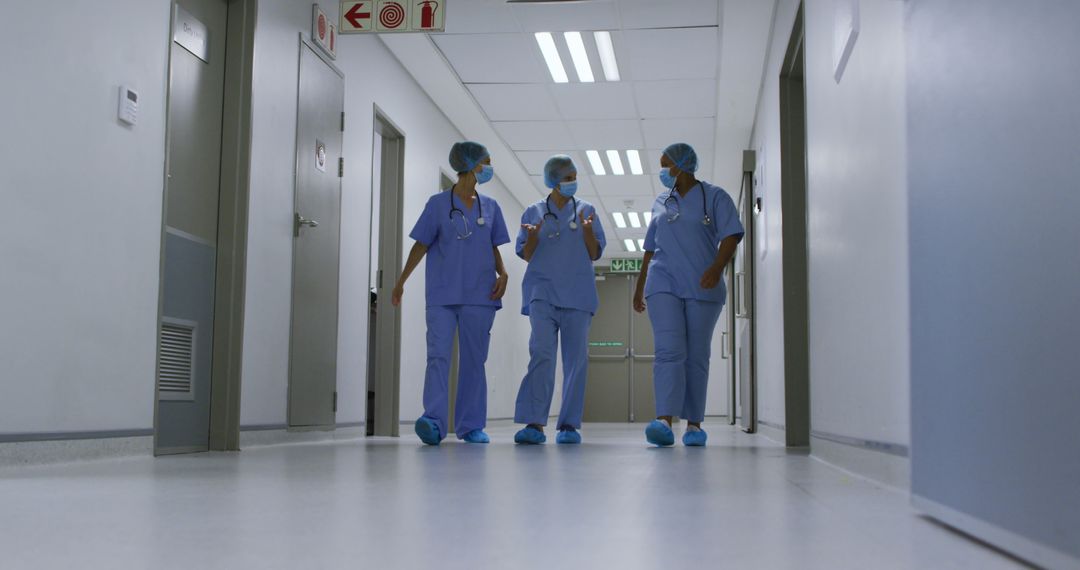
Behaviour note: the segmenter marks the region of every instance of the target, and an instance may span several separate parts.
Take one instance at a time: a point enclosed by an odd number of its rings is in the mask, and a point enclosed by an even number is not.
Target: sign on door
[[[339,32],[344,34],[376,32],[377,33],[415,32],[441,32],[445,30],[445,8],[446,0],[341,0],[340,5],[340,12]]]

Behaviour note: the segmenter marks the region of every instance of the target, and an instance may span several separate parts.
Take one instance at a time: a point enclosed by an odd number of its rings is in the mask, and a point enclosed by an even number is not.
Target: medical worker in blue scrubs
[[[694,178],[699,161],[693,148],[682,142],[665,148],[661,161],[660,180],[668,190],[656,199],[645,240],[643,264],[633,301],[634,309],[640,313],[647,308],[655,338],[654,387],[657,418],[646,427],[647,442],[659,446],[673,446],[672,417],[686,418],[688,426],[682,438],[685,446],[704,446],[708,435],[700,428],[704,417],[712,335],[727,296],[722,273],[745,233],[732,198],[721,188]]]
[[[548,420],[555,382],[556,350],[561,341],[563,365],[563,400],[557,422],[557,444],[576,444],[581,442],[580,428],[582,419],[587,371],[587,347],[589,326],[599,304],[592,263],[602,255],[606,241],[601,223],[596,218],[594,205],[577,198],[577,169],[569,155],[555,155],[548,160],[544,169],[545,185],[553,190],[546,198],[528,207],[522,215],[521,226],[516,242],[516,253],[529,263],[522,284],[523,297],[522,314],[529,316],[532,331],[529,344],[530,362],[516,399],[515,422],[527,425],[515,434],[515,442],[523,444],[540,444],[546,441],[544,427]]]
[[[400,306],[405,281],[426,254],[426,285],[427,361],[423,398],[424,413],[415,423],[416,434],[426,444],[437,445],[447,436],[448,382],[452,346],[455,330],[459,339],[459,381],[454,422],[457,437],[469,443],[490,443],[484,430],[487,414],[487,388],[485,370],[492,324],[509,280],[497,247],[510,241],[500,206],[491,198],[476,192],[476,186],[492,179],[493,171],[488,150],[477,142],[459,142],[452,147],[448,161],[458,174],[457,183],[448,191],[438,193],[430,198],[410,234],[415,241],[401,276],[392,293],[392,305]]]

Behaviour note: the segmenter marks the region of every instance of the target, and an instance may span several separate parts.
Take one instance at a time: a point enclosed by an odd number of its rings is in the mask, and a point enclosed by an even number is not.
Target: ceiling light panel
[[[635,175],[642,175],[644,172],[639,151],[634,149],[626,151],[628,165],[632,174]]]
[[[556,45],[553,36],[550,32],[536,32],[535,37],[536,41],[547,66],[552,79],[556,83],[567,83],[569,79]]]
[[[643,219],[646,226],[647,226],[651,223],[653,215],[651,211],[647,211],[642,213]]]
[[[627,252],[637,252],[636,245],[633,239],[627,238],[624,241],[624,245]]]
[[[634,211],[626,212],[629,220],[630,227],[637,229],[642,227],[641,220],[638,213]]]
[[[606,153],[613,175],[624,175],[625,173],[618,150],[607,150]]]
[[[602,161],[599,152],[595,150],[587,150],[586,155],[595,175],[600,176],[607,175]]]
[[[580,32],[572,31],[563,34],[572,58],[573,64],[579,80],[583,83],[591,83],[595,81],[587,52]]]
[[[644,238],[640,238],[637,240],[637,244],[641,251],[645,251]]]
[[[594,39],[606,81],[613,82],[620,81],[620,75],[610,31],[598,31],[594,33]]]
[[[622,229],[626,229],[627,225],[624,215],[620,212],[612,212],[612,216],[615,224],[617,228]]]

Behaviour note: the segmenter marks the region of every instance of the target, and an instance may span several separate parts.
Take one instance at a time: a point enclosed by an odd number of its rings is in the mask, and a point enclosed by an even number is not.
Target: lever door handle
[[[300,213],[294,213],[294,236],[298,237],[301,226],[306,226],[312,228],[316,228],[319,224],[316,220],[304,218]]]

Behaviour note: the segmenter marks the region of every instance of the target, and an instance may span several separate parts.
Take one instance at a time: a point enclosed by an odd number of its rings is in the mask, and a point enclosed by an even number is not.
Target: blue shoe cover
[[[705,431],[699,429],[696,431],[686,431],[682,437],[682,441],[685,446],[706,446],[707,435]]]
[[[485,444],[490,443],[490,437],[481,429],[476,429],[465,434],[461,439],[468,443],[476,443]]]
[[[546,436],[541,430],[531,426],[527,426],[516,433],[514,439],[515,443],[522,444],[541,444],[546,442]]]
[[[432,419],[425,417],[421,417],[416,420],[414,428],[416,434],[423,443],[430,445],[439,445],[442,439],[440,435],[438,425]]]
[[[568,427],[559,431],[556,440],[558,444],[580,444],[582,440],[580,433],[573,428]]]
[[[658,446],[669,446],[674,445],[674,433],[665,423],[659,420],[654,420],[648,424],[645,431],[647,440],[650,444]]]

